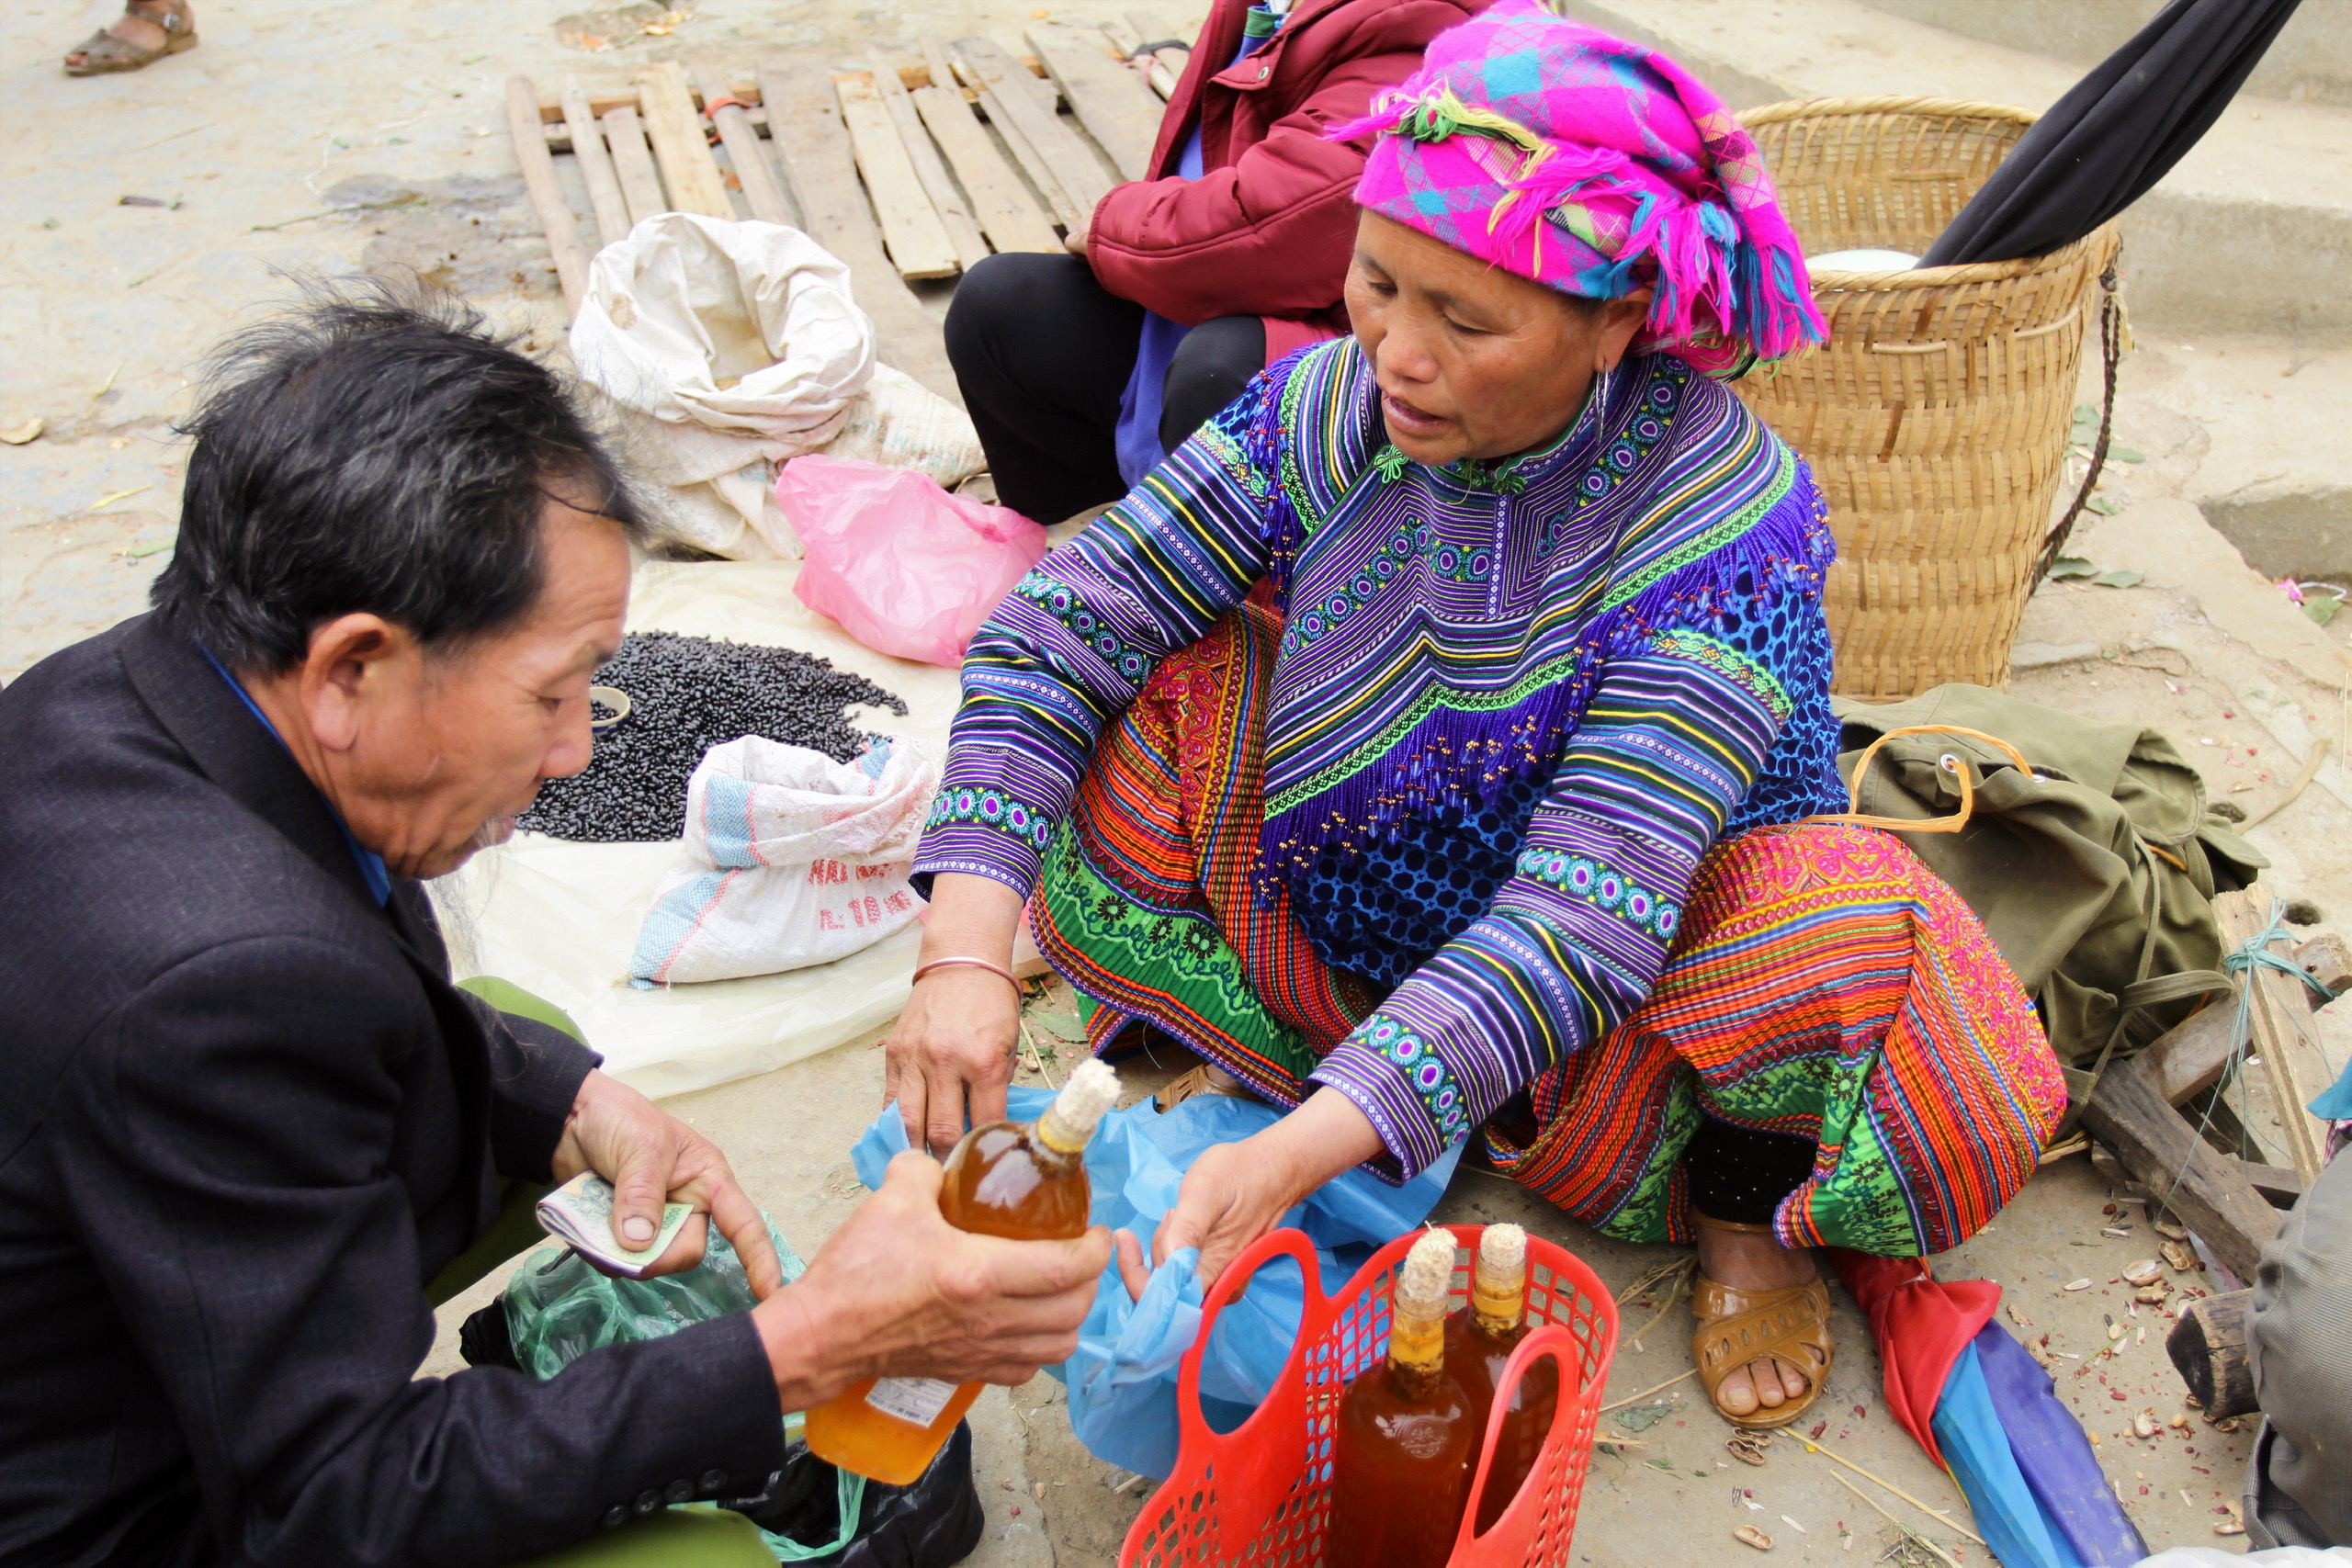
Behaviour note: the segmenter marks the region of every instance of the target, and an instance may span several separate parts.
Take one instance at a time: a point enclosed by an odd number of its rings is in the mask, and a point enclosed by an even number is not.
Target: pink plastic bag
[[[953,668],[961,664],[965,647],[981,622],[1047,549],[1044,528],[1012,510],[949,493],[923,473],[813,454],[785,463],[775,480],[778,503],[807,552],[795,591],[806,605],[838,621],[849,634],[877,651]]]

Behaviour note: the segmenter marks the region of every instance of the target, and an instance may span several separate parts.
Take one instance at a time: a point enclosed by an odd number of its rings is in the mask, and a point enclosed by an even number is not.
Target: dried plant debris
[[[861,705],[905,715],[905,703],[876,683],[800,651],[657,632],[629,634],[594,680],[628,694],[633,705],[627,720],[597,734],[591,766],[574,777],[548,781],[518,827],[564,839],[587,841],[654,841],[679,838],[684,829],[688,779],[708,749],[751,734],[809,749],[844,763],[865,751],[875,738],[852,727],[844,710]]]

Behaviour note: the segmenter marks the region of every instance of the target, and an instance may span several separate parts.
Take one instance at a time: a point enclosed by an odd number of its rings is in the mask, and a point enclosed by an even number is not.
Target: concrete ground
[[[590,55],[561,43],[562,0],[388,0],[358,8],[264,0],[196,0],[203,45],[137,75],[76,82],[57,73],[54,57],[107,14],[78,0],[25,0],[0,12],[0,68],[11,157],[0,220],[0,433],[42,419],[38,439],[0,448],[0,679],[137,609],[174,528],[182,446],[173,433],[206,347],[291,288],[288,276],[406,264],[449,282],[541,349],[560,343],[562,311],[505,140],[500,87],[507,73],[611,72],[654,54],[745,62],[780,48],[852,64],[866,47],[987,29],[1010,41],[1040,8],[1025,0],[922,0],[871,10],[843,0],[706,0],[673,35]],[[2124,376],[2118,436],[2150,460],[2120,468],[2106,488],[2125,510],[2082,533],[2075,552],[2143,577],[2130,589],[2053,583],[2035,598],[2020,634],[2018,694],[2086,716],[2146,722],[2173,735],[2222,797],[2256,811],[2278,799],[2315,743],[2337,749],[2304,794],[2251,836],[2278,863],[2278,886],[2318,902],[2332,926],[2352,912],[2346,619],[2323,630],[2301,616],[2206,518],[2290,474],[2297,495],[2346,485],[2340,438],[2352,351],[2145,328]],[[2106,1215],[2107,1189],[2079,1156],[2049,1167],[1989,1230],[1936,1265],[1943,1276],[1998,1279],[2018,1333],[2046,1353],[2150,1546],[2233,1544],[2211,1531],[2236,1486],[2248,1437],[2191,1423],[2147,1440],[2127,1436],[2132,1415],[2180,1413],[2179,1387],[2159,1350],[2164,1319],[2131,1310],[2119,1269],[2156,1251],[2143,1218]],[[1610,1566],[1724,1561],[1735,1526],[1753,1522],[1795,1556],[1873,1561],[1899,1540],[1827,1462],[1782,1438],[1759,1470],[1737,1463],[1687,1380],[1603,1420],[1628,1445],[1595,1457],[1577,1544],[1583,1560]],[[741,1175],[804,1253],[811,1253],[861,1195],[847,1161],[849,1143],[880,1106],[881,1057],[869,1042],[672,1102],[729,1148]],[[1072,1439],[1056,1385],[1043,1380],[984,1399],[974,1415],[990,1526],[976,1563],[1109,1564],[1151,1484],[1091,1459]],[[1866,1332],[1842,1296],[1824,1444],[1951,1516],[1951,1524],[1878,1498],[1966,1563],[1983,1561],[1954,1489],[1886,1417]],[[1439,1211],[1443,1219],[1518,1219],[1587,1258],[1615,1289],[1672,1255],[1592,1237],[1492,1177],[1465,1171]],[[1655,1294],[1628,1301],[1611,1400],[1665,1382],[1688,1368],[1688,1310]],[[454,1324],[496,1285],[450,1305],[427,1374],[454,1370]],[[1048,0],[1060,17],[1108,17],[1129,0]],[[1061,991],[1038,1007],[1046,1031],[1071,1026]],[[2345,1059],[2345,1023],[2328,1021],[2331,1056]]]

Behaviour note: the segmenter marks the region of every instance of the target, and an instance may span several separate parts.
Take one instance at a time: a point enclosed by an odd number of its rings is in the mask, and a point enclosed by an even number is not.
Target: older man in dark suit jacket
[[[0,694],[0,1564],[497,1564],[548,1551],[672,1502],[753,1492],[782,1460],[781,1417],[874,1374],[1014,1381],[1069,1353],[1108,1240],[1018,1244],[962,1235],[938,1218],[935,1171],[909,1157],[786,1290],[752,1202],[711,1145],[595,1068],[596,1057],[555,1028],[498,1012],[450,986],[444,950],[419,886],[509,829],[541,782],[586,764],[588,680],[619,638],[639,513],[550,376],[448,310],[345,293],[233,343],[198,415],[180,538],[149,615],[51,657]],[[494,1368],[412,1382],[435,1331],[424,1286],[491,1226],[503,1179],[559,1179],[588,1168],[615,1181],[618,1236],[640,1245],[666,1197],[687,1201],[735,1241],[763,1299],[755,1312],[588,1356],[546,1383]],[[697,1221],[658,1267],[690,1267],[705,1235]]]

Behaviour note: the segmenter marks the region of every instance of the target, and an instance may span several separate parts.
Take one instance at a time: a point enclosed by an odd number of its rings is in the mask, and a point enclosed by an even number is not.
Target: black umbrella
[[[1984,186],[1938,238],[1919,265],[1929,266],[2007,260],[2046,254],[2091,232],[2130,205],[2165,175],[2219,117],[2299,4],[2299,0],[2173,0],[2144,28],[2075,85],[2027,131]]]

